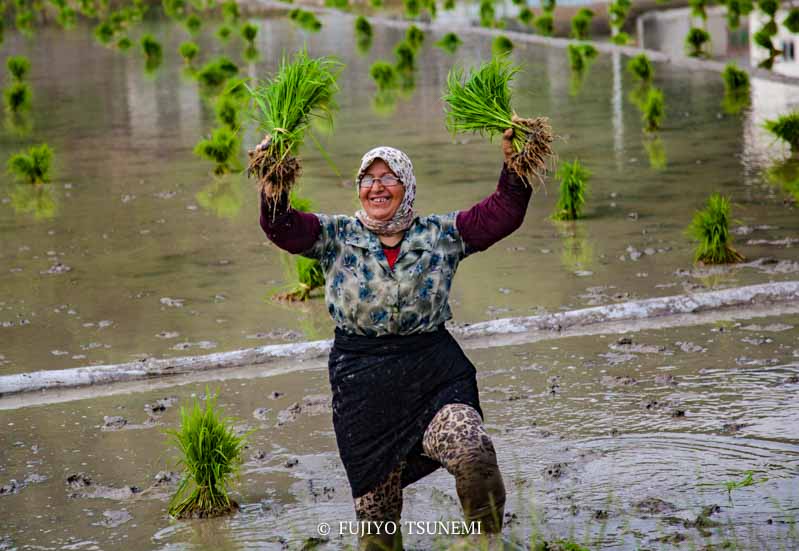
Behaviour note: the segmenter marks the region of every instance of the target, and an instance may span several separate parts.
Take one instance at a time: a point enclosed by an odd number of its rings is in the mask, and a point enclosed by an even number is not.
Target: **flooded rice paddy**
[[[5,50],[31,58],[34,104],[29,136],[0,130],[0,157],[45,140],[56,150],[56,176],[41,198],[3,179],[0,224],[0,375],[329,338],[333,328],[321,300],[287,307],[268,298],[286,283],[288,261],[260,231],[255,186],[241,174],[218,180],[191,149],[214,125],[212,107],[185,73],[176,51],[184,32],[165,23],[145,24],[164,44],[164,65],[148,76],[137,53],[124,55],[96,44],[88,27],[68,33],[44,28],[33,41],[6,35]],[[506,541],[571,537],[594,548],[699,548],[731,542],[744,549],[795,548],[799,497],[799,319],[796,315],[630,334],[580,337],[468,353],[478,367],[481,396],[509,493]],[[451,297],[455,321],[464,323],[798,277],[796,199],[763,176],[786,153],[759,128],[763,120],[796,105],[797,88],[765,81],[753,82],[753,110],[735,117],[722,111],[723,86],[718,74],[656,65],[656,84],[666,92],[665,128],[654,140],[643,135],[625,57],[599,56],[582,82],[571,77],[565,50],[517,44],[512,57],[525,68],[516,83],[514,104],[520,115],[549,115],[559,137],[556,150],[563,161],[578,158],[592,173],[586,219],[571,225],[549,221],[557,197],[554,181],[534,196],[524,225],[517,233],[461,265]],[[176,426],[178,405],[206,391],[201,383],[66,403],[1,411],[0,418],[0,549],[265,549],[299,548],[321,522],[349,521],[354,515],[331,424],[325,369],[219,382],[220,402],[253,433],[237,496],[243,510],[229,519],[178,523],[166,516],[166,498],[174,488],[163,428]],[[369,55],[357,54],[349,18],[330,16],[320,34],[306,35],[280,18],[260,20],[259,62],[241,65],[249,76],[262,77],[275,69],[280,53],[307,45],[312,55],[337,53],[345,62],[334,132],[317,131],[340,174],[311,146],[305,147],[302,189],[320,212],[352,212],[358,207],[351,177],[363,152],[378,144],[404,149],[414,161],[421,213],[466,209],[494,189],[501,161],[499,147],[475,136],[448,136],[439,95],[453,62],[469,65],[490,55],[490,38],[467,38],[454,58],[435,49],[427,36],[414,85],[391,109],[375,109],[368,67],[375,58],[389,59],[403,31],[377,27]],[[696,269],[684,227],[713,190],[732,199],[736,246],[750,262],[730,269]],[[407,489],[403,520],[460,518],[452,478],[440,471]],[[234,40],[223,47],[207,33],[200,48],[240,58],[242,47]],[[320,545],[333,550],[355,541],[334,535]],[[431,539],[408,537],[407,548],[430,549]],[[727,484],[745,480],[751,470],[751,483],[728,491]],[[245,145],[261,139],[249,128]]]

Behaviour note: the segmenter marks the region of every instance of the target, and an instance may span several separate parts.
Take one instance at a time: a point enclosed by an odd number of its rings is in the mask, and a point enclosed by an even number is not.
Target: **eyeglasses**
[[[359,182],[359,188],[369,188],[376,183],[379,182],[385,187],[391,187],[399,185],[403,185],[401,180],[395,176],[390,174],[388,174],[381,177],[374,177],[370,175],[364,175]]]

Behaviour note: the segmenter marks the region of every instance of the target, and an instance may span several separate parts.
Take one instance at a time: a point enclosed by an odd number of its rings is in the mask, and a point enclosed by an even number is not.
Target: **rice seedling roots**
[[[249,161],[247,169],[248,176],[255,176],[263,195],[269,204],[274,207],[282,196],[290,192],[295,182],[301,174],[302,168],[298,158],[288,153],[281,158],[277,158],[277,153],[272,146],[271,138],[267,136],[260,146],[248,151]]]
[[[530,183],[530,177],[534,178],[543,186],[549,163],[553,161],[553,151],[551,145],[554,138],[548,117],[538,117],[526,119],[513,115],[512,120],[514,126],[515,134],[522,133],[523,139],[522,148],[517,147],[508,164],[511,169],[524,178]],[[518,137],[514,135],[514,142],[517,142]]]
[[[173,513],[174,518],[181,520],[196,519],[213,518],[227,515],[238,511],[240,507],[236,501],[230,499],[227,505],[221,504],[210,510],[204,510],[197,505],[193,507],[187,507],[178,512]]]

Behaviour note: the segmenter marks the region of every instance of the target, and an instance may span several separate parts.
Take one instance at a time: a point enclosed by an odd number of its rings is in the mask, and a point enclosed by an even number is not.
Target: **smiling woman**
[[[485,249],[516,230],[523,222],[532,188],[507,165],[513,151],[513,129],[503,133],[504,161],[496,191],[468,210],[420,217],[414,211],[416,181],[411,161],[404,152],[390,147],[377,147],[363,155],[357,178],[361,208],[354,216],[302,213],[291,208],[287,194],[279,198],[273,212],[271,201],[261,194],[261,225],[268,238],[286,251],[319,260],[325,275],[325,301],[336,326],[334,343],[328,363],[333,405],[333,422],[340,455],[348,477],[359,522],[400,521],[403,488],[442,466],[455,477],[457,490],[467,521],[480,523],[485,532],[501,531],[505,499],[505,491],[493,444],[484,426],[476,381],[476,370],[443,324],[452,317],[447,299],[460,260]],[[401,533],[381,533],[377,523],[359,539],[361,549],[402,549]]]

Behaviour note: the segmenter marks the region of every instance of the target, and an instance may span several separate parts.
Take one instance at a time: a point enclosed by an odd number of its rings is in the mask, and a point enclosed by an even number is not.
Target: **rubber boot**
[[[506,494],[501,474],[494,458],[493,465],[489,464],[468,475],[456,478],[456,489],[462,505],[465,519],[467,523],[480,522],[480,533],[498,533],[502,531]]]
[[[402,551],[402,534],[398,527],[396,534],[370,534],[359,536],[358,543],[358,551]]]

